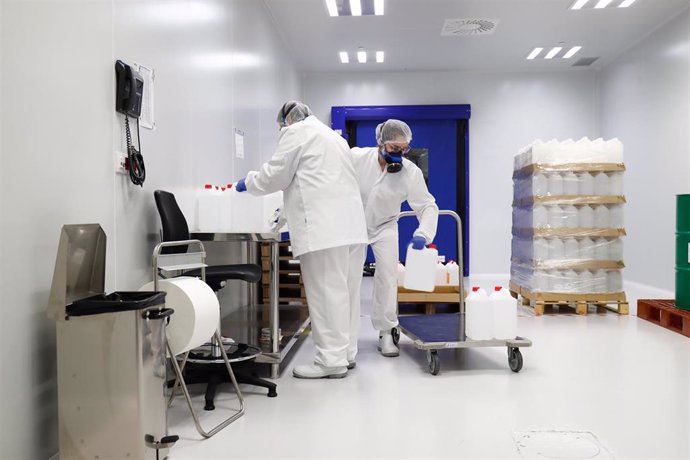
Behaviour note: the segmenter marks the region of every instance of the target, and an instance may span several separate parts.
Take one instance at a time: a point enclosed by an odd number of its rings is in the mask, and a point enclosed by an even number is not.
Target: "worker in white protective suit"
[[[372,321],[374,327],[379,333],[378,349],[384,357],[394,357],[399,355],[399,350],[392,336],[392,330],[398,326],[397,311],[397,265],[399,260],[398,247],[398,217],[403,202],[407,201],[419,220],[419,226],[413,234],[412,248],[420,250],[433,241],[436,233],[439,210],[434,198],[428,191],[422,171],[414,163],[403,157],[409,151],[412,133],[408,125],[402,121],[390,119],[376,127],[377,148],[352,148],[353,160],[364,207],[369,241],[375,257],[374,294]]]
[[[256,195],[266,195],[280,190],[284,191],[284,210],[289,228],[293,255],[300,260],[316,352],[314,364],[295,366],[293,376],[301,378],[338,378],[346,376],[348,368],[354,366],[355,356],[349,352],[350,340],[358,340],[350,334],[351,325],[359,321],[361,276],[367,240],[365,218],[349,146],[344,139],[313,116],[307,106],[299,102],[291,101],[284,104],[278,115],[278,122],[281,127],[277,150],[271,159],[257,171],[253,171],[236,183],[236,190],[241,192],[245,190]]]

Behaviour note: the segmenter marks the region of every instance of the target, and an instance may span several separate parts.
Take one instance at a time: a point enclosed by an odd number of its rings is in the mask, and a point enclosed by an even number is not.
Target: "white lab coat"
[[[402,203],[406,200],[417,216],[420,224],[413,236],[423,236],[428,244],[432,242],[436,233],[438,218],[438,207],[433,196],[429,193],[421,170],[413,163],[403,157],[403,169],[398,173],[389,173],[380,166],[378,148],[352,148],[353,161],[364,205],[369,241],[373,251],[376,263],[372,320],[374,328],[379,331],[389,330],[398,325],[397,314],[397,264],[399,259],[398,248],[398,217]]]
[[[348,145],[344,139],[312,115],[304,120],[282,129],[280,135],[277,149],[272,158],[257,171],[249,172],[245,181],[248,192],[259,196],[282,190],[284,194],[284,208],[289,228],[293,255],[297,257],[305,253],[341,246],[367,243],[367,238],[363,207]]]
[[[248,173],[245,182],[249,193],[261,195],[284,190],[284,208],[289,228],[293,255],[299,257],[306,293],[316,351],[314,363],[327,367],[343,367],[355,358],[357,351],[357,327],[359,323],[360,299],[359,293],[367,236],[363,208],[349,147],[344,139],[313,116],[282,129],[276,153],[260,170]]]
[[[352,153],[354,166],[364,208],[368,235],[370,243],[375,241],[392,229],[397,233],[397,222],[402,203],[406,200],[417,216],[420,224],[413,236],[423,236],[430,244],[433,240],[436,233],[438,219],[438,207],[433,196],[429,193],[421,170],[412,162],[403,157],[403,169],[398,173],[389,173],[380,167],[378,148],[353,148]]]

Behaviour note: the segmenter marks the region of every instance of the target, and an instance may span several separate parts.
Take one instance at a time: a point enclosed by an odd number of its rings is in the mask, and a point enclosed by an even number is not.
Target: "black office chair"
[[[190,239],[189,230],[187,222],[172,193],[156,189],[154,193],[155,202],[162,222],[162,241],[182,241]],[[260,281],[262,273],[261,266],[254,264],[211,265],[205,268],[206,283],[216,292],[223,288],[227,280],[240,280],[252,283],[256,283]],[[193,383],[207,383],[205,410],[214,410],[214,399],[217,385],[222,382],[229,382],[229,376],[223,363],[210,363],[201,365],[190,363],[185,367],[185,380],[188,384]],[[244,383],[267,388],[269,397],[277,396],[275,384],[238,370],[233,366],[237,383]],[[162,248],[161,254],[173,254],[186,253],[188,248],[184,246]],[[231,359],[242,356],[247,349],[247,344],[236,343],[237,349],[227,356]],[[181,276],[201,277],[201,268],[183,272]],[[190,359],[198,357],[191,352]]]

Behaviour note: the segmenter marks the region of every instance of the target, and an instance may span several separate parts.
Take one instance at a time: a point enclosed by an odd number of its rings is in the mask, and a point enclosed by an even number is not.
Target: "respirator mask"
[[[402,160],[405,153],[409,152],[410,148],[408,147],[401,150],[397,150],[392,152],[388,152],[385,147],[380,147],[379,153],[387,164],[386,170],[390,173],[396,173],[400,172],[403,168]]]

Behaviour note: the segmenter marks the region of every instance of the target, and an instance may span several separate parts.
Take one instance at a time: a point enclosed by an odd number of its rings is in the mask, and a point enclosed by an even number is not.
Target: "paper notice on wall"
[[[154,109],[154,86],[155,72],[154,70],[140,64],[135,64],[138,68],[137,71],[144,81],[144,85],[141,115],[139,121],[141,127],[152,130],[155,128]]]
[[[237,158],[244,158],[244,133],[236,128],[235,133],[235,153]]]

